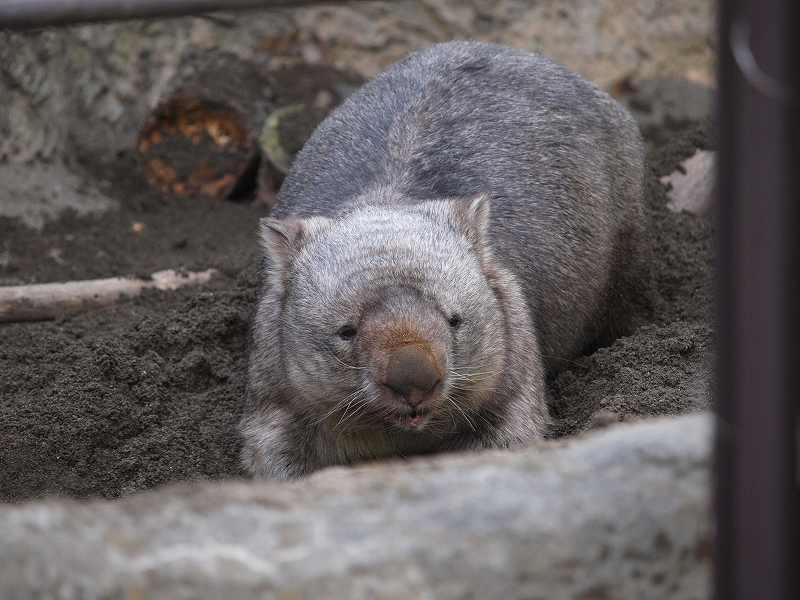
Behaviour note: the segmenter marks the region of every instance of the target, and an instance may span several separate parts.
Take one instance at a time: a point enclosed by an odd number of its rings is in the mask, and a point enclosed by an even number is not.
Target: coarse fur
[[[320,125],[298,156],[281,189],[271,217],[262,223],[262,288],[252,326],[247,398],[241,429],[244,438],[243,465],[255,475],[292,479],[328,465],[439,451],[511,446],[542,435],[548,421],[543,376],[577,354],[609,343],[653,317],[656,299],[643,220],[643,145],[636,123],[610,96],[571,71],[533,53],[474,41],[431,45],[405,58],[356,92]]]

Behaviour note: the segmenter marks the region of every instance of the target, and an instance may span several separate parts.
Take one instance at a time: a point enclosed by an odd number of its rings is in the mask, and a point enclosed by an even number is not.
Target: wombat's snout
[[[436,360],[429,350],[415,344],[408,344],[395,349],[389,357],[386,373],[385,384],[406,401],[412,408],[416,408],[420,403],[428,397],[442,378],[441,368]]]

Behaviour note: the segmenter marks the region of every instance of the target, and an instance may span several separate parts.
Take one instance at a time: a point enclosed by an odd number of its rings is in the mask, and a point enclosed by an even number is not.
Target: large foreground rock
[[[449,456],[351,469],[332,469],[293,484],[239,482],[173,487],[112,502],[76,503],[58,500],[0,508],[0,598],[162,599],[172,598],[365,599],[512,599],[709,598],[709,478],[711,418],[705,414],[619,425],[569,442],[548,443],[518,451]]]

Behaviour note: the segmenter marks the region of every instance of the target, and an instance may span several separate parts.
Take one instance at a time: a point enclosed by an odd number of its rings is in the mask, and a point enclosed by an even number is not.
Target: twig
[[[186,285],[196,285],[208,282],[217,271],[213,269],[197,272],[180,273],[171,269],[154,272],[149,280],[119,277],[91,280],[0,287],[0,322],[15,322],[53,319],[63,314],[75,314],[100,307],[112,305],[124,296],[137,296],[146,288],[153,288],[161,290],[173,290]]]

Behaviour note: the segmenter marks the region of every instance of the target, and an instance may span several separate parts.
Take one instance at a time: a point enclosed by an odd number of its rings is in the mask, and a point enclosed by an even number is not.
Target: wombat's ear
[[[453,199],[451,211],[454,225],[465,237],[471,241],[475,248],[483,250],[487,247],[486,241],[490,212],[490,194],[483,193],[472,197]]]
[[[269,264],[270,270],[284,272],[289,268],[298,253],[308,241],[313,234],[320,228],[322,219],[317,218],[305,220],[301,219],[290,219],[282,220],[266,217],[260,220],[261,229],[260,234],[261,245]]]

